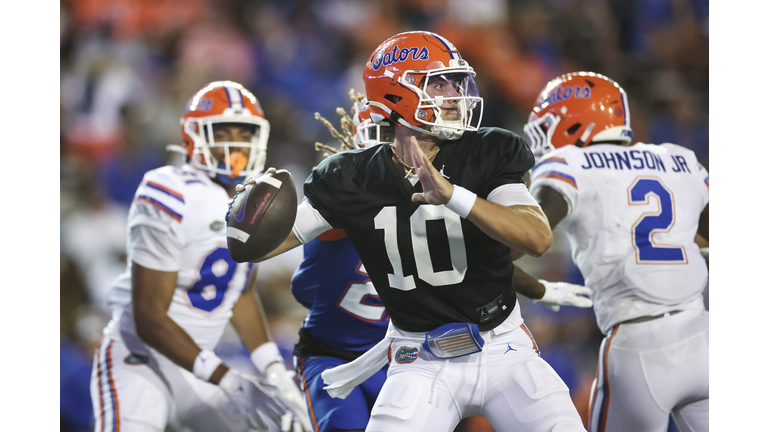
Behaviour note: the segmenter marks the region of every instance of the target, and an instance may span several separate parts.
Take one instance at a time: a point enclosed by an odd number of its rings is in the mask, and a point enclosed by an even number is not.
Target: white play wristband
[[[477,199],[477,195],[474,193],[458,185],[454,185],[454,189],[450,199],[445,205],[449,209],[453,211],[463,218],[466,218],[469,214]]]
[[[261,345],[250,354],[250,357],[253,363],[261,373],[264,373],[267,367],[271,364],[275,362],[283,363],[283,358],[275,342],[270,341]]]
[[[553,302],[552,298],[547,298],[549,293],[549,297],[553,297],[549,287],[552,283],[548,281],[539,278],[538,282],[545,286],[545,291],[544,293],[540,299],[532,299],[533,301],[537,303],[542,302]]]
[[[212,351],[208,350],[202,350],[196,358],[193,367],[193,372],[196,377],[207,382],[213,373],[220,364],[222,364],[222,360]]]

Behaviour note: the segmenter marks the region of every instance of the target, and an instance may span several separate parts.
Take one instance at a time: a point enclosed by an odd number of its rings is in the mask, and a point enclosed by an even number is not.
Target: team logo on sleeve
[[[226,224],[222,221],[215,221],[211,223],[209,227],[212,231],[219,231],[223,229],[225,225]]]
[[[419,348],[417,347],[412,347],[402,346],[397,352],[395,356],[395,361],[400,364],[406,364],[414,362],[418,358],[418,354]]]

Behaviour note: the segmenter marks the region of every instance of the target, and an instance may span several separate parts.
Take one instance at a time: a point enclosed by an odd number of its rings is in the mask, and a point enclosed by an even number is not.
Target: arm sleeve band
[[[283,363],[283,358],[275,342],[269,341],[256,348],[250,355],[252,361],[259,371],[259,372],[264,373],[269,365],[275,362]]]
[[[215,370],[222,362],[220,358],[212,351],[208,350],[202,350],[196,358],[193,367],[193,373],[197,378],[207,382]]]
[[[448,209],[453,211],[463,218],[466,218],[469,214],[477,199],[477,195],[474,193],[458,185],[454,185],[453,192],[449,200],[445,205]]]
[[[522,205],[540,207],[538,203],[529,192],[525,184],[519,183],[510,183],[498,187],[489,193],[487,200],[507,207],[515,205]]]
[[[293,228],[293,231],[299,241],[303,244],[308,242],[333,227],[324,219],[320,213],[305,200],[297,207],[297,213]]]

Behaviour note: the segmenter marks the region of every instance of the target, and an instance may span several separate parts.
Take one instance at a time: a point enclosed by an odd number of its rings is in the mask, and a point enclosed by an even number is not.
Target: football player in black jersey
[[[267,259],[310,240],[330,228],[342,228],[348,234],[392,320],[386,339],[356,361],[322,373],[330,394],[344,398],[350,389],[391,358],[388,377],[374,407],[367,431],[451,431],[463,417],[484,416],[497,432],[531,430],[585,431],[564,382],[538,354],[538,347],[522,320],[513,286],[512,249],[538,256],[549,248],[552,238],[547,219],[525,186],[524,175],[534,164],[534,157],[524,140],[508,130],[479,127],[483,107],[474,80],[474,71],[447,39],[429,32],[410,32],[396,35],[381,44],[369,58],[363,75],[373,120],[395,124],[395,144],[339,153],[322,161],[303,185],[306,199],[299,207],[293,231],[281,247],[259,260]],[[548,288],[541,300],[557,302],[557,294]]]

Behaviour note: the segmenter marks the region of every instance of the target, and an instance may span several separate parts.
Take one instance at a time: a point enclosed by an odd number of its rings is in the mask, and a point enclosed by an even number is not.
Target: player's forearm
[[[233,309],[233,314],[230,321],[244,346],[251,352],[261,345],[270,341],[266,316],[260,301],[258,300],[257,295],[253,290],[251,290],[242,295]]]
[[[178,365],[192,371],[196,357],[201,350],[187,333],[167,315],[177,283],[178,273],[174,272],[154,270],[133,261],[131,268],[132,294],[132,310],[137,334],[143,341]]]
[[[264,261],[281,254],[301,245],[301,243],[296,236],[293,231],[291,231],[281,245],[271,252],[264,256],[252,262],[257,263]]]
[[[545,291],[545,287],[538,280],[526,273],[517,266],[515,266],[513,276],[513,284],[516,292],[530,299],[535,300],[541,299],[544,295]]]
[[[194,341],[180,326],[164,313],[163,316],[149,317],[145,315],[137,315],[136,324],[137,335],[148,345],[156,350],[176,364],[190,371],[193,370],[194,362],[201,349]]]
[[[540,256],[550,247],[552,240],[552,233],[545,215],[537,207],[529,206],[517,206],[505,207],[478,197],[467,218],[476,225],[485,233],[496,240],[510,247],[534,256]]]
[[[202,350],[187,333],[166,314],[163,318],[159,316],[154,319],[141,319],[142,324],[136,323],[137,333],[143,341],[176,364],[193,373],[195,360]],[[212,373],[208,381],[217,385],[229,368],[222,363]]]

